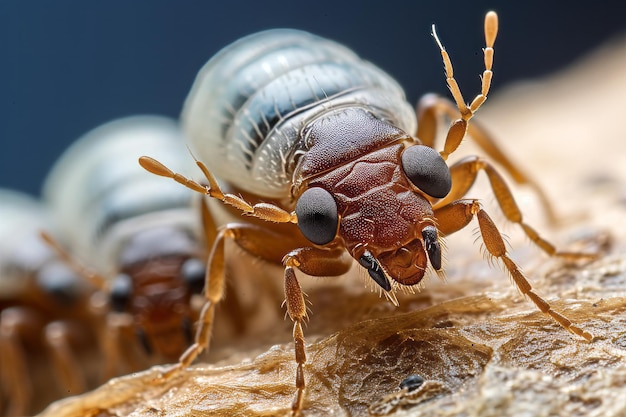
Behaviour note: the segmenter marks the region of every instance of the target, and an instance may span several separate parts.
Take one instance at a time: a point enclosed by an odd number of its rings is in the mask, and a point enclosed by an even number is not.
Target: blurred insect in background
[[[450,390],[442,382],[434,380],[426,380],[420,375],[413,374],[405,378],[399,385],[399,390],[383,397],[371,403],[368,409],[369,416],[385,416],[390,415],[400,409],[412,407],[422,402],[429,401],[438,396],[449,394]]]
[[[44,197],[58,223],[67,235],[67,248],[49,241],[62,258],[104,294],[108,305],[106,346],[101,347],[106,355],[106,376],[119,375],[121,364],[135,371],[151,364],[175,360],[192,341],[192,328],[197,314],[192,305],[193,295],[201,292],[204,284],[206,255],[204,230],[210,241],[215,234],[215,225],[209,225],[204,229],[200,213],[192,202],[193,193],[181,187],[163,184],[137,166],[137,157],[148,148],[183,171],[189,162],[188,153],[176,121],[156,116],[136,116],[110,122],[91,131],[70,147],[55,164],[44,184]]]
[[[592,336],[555,311],[534,290],[509,255],[500,232],[477,200],[464,198],[480,171],[486,174],[499,205],[508,220],[521,226],[526,235],[547,254],[578,258],[577,254],[559,252],[522,220],[522,215],[504,180],[491,162],[473,155],[448,166],[445,159],[456,150],[466,133],[519,183],[540,188],[507,158],[482,128],[467,123],[484,102],[491,86],[494,46],[498,25],[496,13],[490,11],[485,18],[484,68],[480,93],[467,105],[453,76],[452,64],[433,27],[432,34],[442,53],[448,85],[456,103],[434,95],[424,96],[415,111],[406,101],[403,90],[390,76],[341,45],[297,30],[272,30],[248,36],[223,49],[205,65],[199,73],[183,109],[182,122],[192,152],[209,185],[194,182],[151,157],[142,157],[139,164],[154,174],[170,178],[199,193],[205,194],[246,215],[242,221],[221,228],[209,257],[204,309],[195,342],[181,357],[178,364],[165,373],[166,377],[189,365],[209,344],[215,306],[224,297],[224,244],[228,239],[256,257],[283,264],[286,311],[293,322],[296,364],[296,394],[291,408],[296,414],[303,408],[305,350],[302,325],[308,318],[305,299],[294,270],[315,276],[338,276],[347,272],[355,259],[365,269],[386,298],[397,305],[396,290],[414,291],[430,267],[442,275],[442,237],[460,230],[476,217],[488,255],[503,264],[522,293],[566,329],[590,341]],[[454,120],[449,129],[441,152],[434,151],[437,123],[443,116]],[[220,186],[212,173],[225,182]]]
[[[0,415],[25,415],[42,407],[51,401],[67,395],[81,393],[94,384],[96,375],[89,370],[89,358],[97,355],[96,331],[94,326],[97,322],[95,315],[89,308],[92,290],[71,270],[56,258],[53,252],[39,239],[39,230],[44,228],[54,234],[59,241],[63,241],[48,211],[41,202],[27,195],[8,190],[0,190],[0,356],[2,360],[0,367]]]

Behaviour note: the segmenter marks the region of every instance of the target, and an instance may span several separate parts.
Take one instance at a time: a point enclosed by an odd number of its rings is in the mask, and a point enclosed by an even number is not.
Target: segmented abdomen
[[[403,90],[389,75],[341,45],[305,32],[286,29],[277,29],[250,35],[226,47],[210,60],[199,73],[183,110],[182,121],[194,155],[205,164],[220,178],[242,189],[263,197],[281,199],[289,196],[293,167],[290,163],[295,148],[304,148],[300,142],[302,129],[315,118],[333,108],[352,106],[365,107],[381,119],[385,120],[411,134],[415,132],[416,120],[413,108],[406,102]]]
[[[174,120],[156,116],[135,116],[109,122],[89,132],[70,147],[59,159],[46,179],[44,186],[44,197],[60,227],[66,235],[72,253],[100,272],[109,272],[119,265],[118,253],[129,238],[139,231],[163,225],[184,227],[191,233],[199,233],[198,217],[192,206],[193,192],[172,181],[166,181],[145,171],[138,165],[138,158],[145,154],[150,154],[178,172],[189,173],[193,167],[178,124]]]

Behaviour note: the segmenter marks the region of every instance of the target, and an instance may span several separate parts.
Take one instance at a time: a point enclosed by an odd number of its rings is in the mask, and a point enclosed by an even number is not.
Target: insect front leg
[[[469,106],[465,102],[459,87],[454,77],[453,67],[449,56],[447,52],[440,41],[433,25],[432,34],[440,49],[446,73],[446,82],[460,113],[460,118],[456,119],[451,125],[448,131],[443,149],[440,153],[444,160],[457,149],[467,131],[469,121],[485,101],[489,92],[491,85],[493,59],[494,51],[493,46],[496,39],[498,28],[498,18],[495,12],[491,11],[486,14],[485,18],[484,27],[486,46],[483,50],[484,56],[485,69],[481,77],[482,81],[481,92],[474,98]],[[428,123],[429,119],[431,124],[424,127],[421,132],[418,130],[418,138],[420,133],[424,135],[426,144],[434,142],[432,123],[437,122],[432,118],[432,114],[424,113],[422,118]]]
[[[295,213],[287,211],[273,204],[264,203],[250,204],[242,198],[236,195],[228,193],[223,193],[216,180],[205,165],[200,161],[196,161],[197,166],[200,168],[208,182],[210,186],[205,186],[180,174],[174,172],[158,161],[152,158],[145,156],[139,157],[139,164],[145,169],[153,174],[173,179],[175,181],[194,191],[217,199],[228,205],[232,206],[240,210],[246,214],[264,220],[279,223],[297,223],[297,219]]]
[[[295,358],[297,365],[295,385],[297,390],[292,405],[292,411],[295,416],[302,410],[304,398],[304,390],[306,386],[303,367],[306,362],[305,342],[302,325],[308,318],[305,299],[294,270],[295,267],[307,274],[315,276],[338,276],[346,273],[352,265],[352,259],[346,256],[347,252],[340,248],[328,250],[309,247],[305,247],[293,251],[286,255],[283,261],[285,268],[284,278],[285,300],[288,315],[294,323],[293,333],[295,354]]]
[[[480,171],[484,171],[489,179],[492,190],[500,207],[508,220],[521,226],[524,232],[532,241],[536,245],[549,255],[569,260],[578,260],[582,259],[592,260],[597,258],[597,254],[558,251],[556,247],[540,236],[537,231],[523,221],[523,216],[509,188],[503,178],[489,162],[476,156],[470,156],[454,164],[450,169],[452,180],[452,188],[449,194],[434,206],[435,209],[442,207],[464,196],[472,185]]]
[[[476,200],[459,200],[435,210],[435,216],[438,221],[438,228],[445,236],[464,228],[475,216],[478,221],[482,238],[489,255],[501,260],[521,293],[529,297],[539,310],[550,317],[567,330],[590,341],[594,338],[590,333],[573,324],[571,320],[551,308],[550,304],[535,292],[531,285],[508,254],[505,243],[501,234],[491,219]]]

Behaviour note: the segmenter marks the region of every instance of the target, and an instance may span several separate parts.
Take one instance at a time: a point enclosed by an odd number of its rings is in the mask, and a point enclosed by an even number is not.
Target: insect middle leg
[[[569,260],[587,259],[592,260],[596,258],[596,254],[579,253],[559,251],[550,243],[541,237],[537,231],[523,221],[523,216],[509,188],[503,178],[489,162],[476,156],[470,156],[459,161],[450,168],[452,180],[452,189],[446,197],[434,205],[434,209],[444,207],[453,201],[463,197],[473,184],[479,172],[484,171],[488,177],[493,192],[500,207],[508,220],[521,226],[524,232],[531,240],[535,244],[550,256],[557,256]]]
[[[477,218],[482,238],[489,255],[501,260],[521,293],[529,297],[541,312],[549,316],[567,330],[590,341],[594,338],[592,334],[573,324],[571,320],[560,313],[553,310],[548,302],[536,293],[517,265],[508,255],[505,243],[499,231],[491,219],[476,200],[459,200],[435,210],[435,216],[438,221],[438,227],[445,236],[465,227],[473,217]]]
[[[337,276],[347,273],[352,264],[352,260],[343,248],[327,249],[321,249],[310,247],[304,247],[293,251],[286,255],[283,260],[285,267],[284,277],[285,281],[285,302],[289,316],[294,323],[293,334],[295,349],[295,359],[297,364],[296,379],[296,386],[297,390],[292,405],[292,411],[296,416],[303,407],[305,383],[303,367],[306,361],[305,344],[302,325],[308,318],[304,296],[295,274],[294,267],[309,275],[316,276]]]

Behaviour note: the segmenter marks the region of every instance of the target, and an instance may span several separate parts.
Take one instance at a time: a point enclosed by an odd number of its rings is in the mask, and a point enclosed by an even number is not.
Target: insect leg
[[[288,315],[294,323],[293,334],[295,353],[295,358],[297,365],[295,386],[297,390],[292,405],[292,411],[296,416],[302,408],[304,397],[305,381],[303,367],[306,361],[305,345],[302,323],[306,321],[308,317],[304,295],[298,282],[294,269],[296,267],[306,274],[317,276],[337,276],[346,273],[352,265],[352,260],[345,257],[346,251],[340,248],[330,250],[326,250],[309,247],[305,247],[293,251],[286,255],[283,261],[285,268],[284,278],[285,300]]]
[[[101,290],[106,288],[107,282],[106,278],[84,266],[68,252],[63,247],[58,241],[45,231],[40,231],[40,236],[45,243],[52,249],[58,258],[81,277],[97,288]]]
[[[435,142],[437,134],[437,128],[442,111],[440,108],[440,102],[444,99],[432,92],[421,97],[416,106],[416,112],[418,124],[416,135],[422,144],[435,149]],[[455,119],[459,117],[458,110],[452,119]]]
[[[221,229],[216,238],[209,256],[207,269],[206,273],[204,295],[206,299],[199,316],[198,325],[195,336],[194,343],[179,357],[179,362],[164,373],[164,377],[168,377],[179,371],[191,365],[198,355],[209,348],[212,330],[216,304],[220,302],[224,295],[225,281],[225,265],[224,244],[226,238],[234,238],[233,229],[228,227]]]
[[[27,415],[29,405],[33,397],[33,389],[27,364],[27,359],[22,342],[24,333],[38,333],[41,329],[41,322],[27,308],[11,307],[1,312],[0,319],[0,355],[2,359],[2,365],[0,369],[0,386],[7,394],[6,415]]]
[[[87,390],[87,386],[84,375],[79,371],[83,368],[76,359],[76,354],[73,350],[71,344],[72,339],[80,338],[80,336],[72,332],[71,324],[64,321],[58,321],[50,323],[46,326],[44,335],[46,343],[51,353],[52,361],[55,366],[60,385],[69,393],[75,395],[83,392]]]
[[[470,156],[458,162],[451,167],[451,172],[453,187],[449,195],[435,205],[435,209],[444,206],[461,197],[466,193],[473,183],[479,171],[484,171],[488,177],[493,192],[500,207],[508,220],[512,222],[520,225],[524,232],[531,240],[536,245],[549,255],[571,260],[587,259],[592,260],[596,258],[598,254],[586,253],[580,253],[559,251],[550,243],[539,235],[537,231],[523,221],[522,213],[517,204],[509,188],[503,178],[489,162],[476,156]]]
[[[494,45],[498,29],[498,18],[495,12],[491,11],[486,14],[485,19],[484,26],[486,46],[483,50],[484,56],[485,69],[482,75],[482,80],[481,91],[473,100],[469,106],[465,102],[459,87],[454,77],[453,67],[449,56],[447,52],[440,41],[433,25],[432,34],[440,49],[446,73],[446,81],[451,93],[460,112],[460,117],[452,123],[448,131],[443,151],[439,152],[444,160],[457,149],[467,130],[469,121],[480,107],[485,101],[491,86],[493,57],[494,53],[493,45]]]
[[[501,260],[521,293],[529,297],[539,310],[550,317],[567,330],[589,341],[593,339],[592,335],[588,332],[573,324],[568,318],[552,309],[549,303],[536,293],[517,265],[508,255],[504,241],[499,231],[491,219],[476,200],[459,200],[435,210],[435,216],[438,221],[438,226],[443,234],[448,235],[466,226],[472,218],[476,217],[478,221],[481,235],[489,255]]]
[[[130,314],[110,311],[104,316],[104,331],[102,335],[99,335],[100,343],[104,358],[103,369],[103,379],[107,380],[113,377],[127,372],[127,368],[134,371],[134,370],[142,369],[132,356],[131,351],[128,347],[131,343],[137,343],[137,337],[128,338],[123,336],[127,334],[134,334],[133,329],[133,322]],[[130,343],[127,346],[126,342]]]
[[[215,179],[206,166],[200,161],[195,162],[202,171],[209,183],[209,186],[205,186],[178,173],[175,173],[155,159],[145,156],[139,157],[139,164],[145,169],[153,174],[173,179],[175,181],[194,191],[217,199],[242,211],[246,214],[264,220],[279,223],[297,223],[297,219],[294,212],[291,213],[275,205],[266,203],[260,203],[252,205],[239,196],[228,193],[223,193]]]
[[[244,309],[236,291],[231,291],[234,287],[232,282],[226,282],[227,289],[226,290],[229,295],[229,300],[224,307],[227,312],[226,316],[228,317],[237,333],[244,333],[246,323],[245,318],[247,313]],[[214,218],[208,205],[207,199],[203,196],[200,200],[200,208],[204,237],[205,252],[205,257],[208,256],[210,248],[212,247],[217,237],[218,229]],[[192,302],[193,312],[199,316],[200,308],[194,308],[198,305]],[[204,260],[206,265],[207,260],[206,257]],[[228,264],[225,268],[229,269]],[[226,275],[231,275],[230,272]]]
[[[498,145],[486,129],[478,121],[474,120],[467,127],[467,133],[490,158],[501,165],[517,184],[530,186],[538,196],[550,222],[556,225],[559,221],[547,196],[538,183],[512,161]],[[421,98],[417,106],[418,122],[418,137],[423,144],[434,148],[437,122],[439,117],[444,115],[453,120],[459,117],[459,112],[454,103],[447,99],[434,94],[427,94]]]
[[[224,295],[226,282],[225,277],[225,239],[230,239],[242,249],[255,256],[279,264],[283,255],[293,247],[294,242],[290,237],[275,233],[271,230],[252,224],[243,224],[231,223],[220,228],[208,258],[204,292],[205,302],[200,312],[198,325],[195,336],[194,343],[179,357],[179,363],[166,371],[163,377],[168,377],[179,370],[189,366],[201,352],[209,348],[216,304],[220,302]]]
[[[295,413],[302,409],[304,397],[304,390],[306,385],[304,375],[303,366],[306,361],[305,343],[302,324],[308,317],[304,295],[299,284],[293,268],[290,266],[286,266],[284,274],[285,302],[287,309],[287,313],[294,324],[293,333],[295,356],[297,367],[295,383],[297,391],[292,403],[292,411]]]
[[[203,196],[200,201],[201,222],[203,227],[204,239],[205,244],[207,247],[211,247],[217,237],[217,226],[212,214],[208,206],[206,199]]]
[[[118,369],[122,361],[133,369],[140,369],[133,362],[128,355],[122,360],[122,352],[128,351],[122,348],[123,345],[121,339],[122,329],[128,329],[132,327],[132,319],[126,314],[115,313],[108,311],[103,311],[103,305],[107,303],[101,299],[107,299],[108,283],[107,279],[103,276],[84,266],[68,252],[64,249],[60,243],[45,231],[41,231],[40,236],[44,241],[55,253],[57,257],[81,277],[99,290],[92,298],[91,312],[96,316],[105,317],[105,321],[104,326],[106,330],[105,334],[99,336],[99,344],[102,350],[104,356],[103,367],[103,374],[104,378],[109,379],[119,374]],[[93,304],[93,300],[97,300],[98,306]]]

